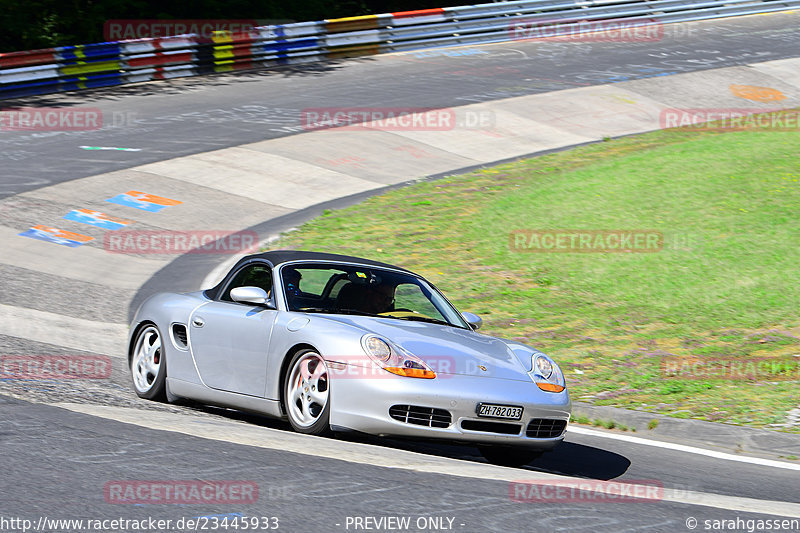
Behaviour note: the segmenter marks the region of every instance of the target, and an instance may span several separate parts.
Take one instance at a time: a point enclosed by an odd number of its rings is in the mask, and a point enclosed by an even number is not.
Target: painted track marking
[[[620,435],[598,431],[580,427],[570,426],[567,433],[571,433],[623,441],[631,443],[657,447],[688,453],[707,456],[718,459],[740,462],[764,466],[800,471],[800,464],[795,464],[779,461],[753,457],[742,456],[685,445],[653,440],[629,435]]]
[[[3,334],[53,345],[120,358],[125,355],[128,326],[123,324],[98,322],[64,315],[4,304],[0,304],[0,321],[3,325]]]

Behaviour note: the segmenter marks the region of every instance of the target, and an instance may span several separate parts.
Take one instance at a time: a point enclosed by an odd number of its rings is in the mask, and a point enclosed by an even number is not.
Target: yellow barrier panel
[[[325,21],[326,25],[326,31],[332,33],[373,29],[378,29],[378,15],[365,15],[367,16],[350,17],[335,19],[330,19]]]
[[[233,52],[233,46],[228,46],[214,47],[213,57],[216,59],[221,59],[232,58],[235,56]]]
[[[88,63],[80,62],[74,65],[68,65],[60,67],[59,70],[62,75],[72,75],[87,74],[99,72],[105,72],[121,70],[121,65],[119,61],[107,61],[103,62],[96,62]]]
[[[215,31],[212,34],[212,43],[217,44],[229,43],[233,42],[233,36],[232,32],[225,30]]]

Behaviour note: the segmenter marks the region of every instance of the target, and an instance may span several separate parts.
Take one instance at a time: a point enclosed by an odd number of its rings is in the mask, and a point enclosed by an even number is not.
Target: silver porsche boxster
[[[506,465],[526,464],[563,440],[572,407],[561,369],[550,357],[528,346],[476,333],[482,319],[471,313],[461,313],[426,279],[402,268],[370,260],[334,254],[300,251],[271,251],[242,258],[217,286],[201,292],[156,294],[144,302],[134,316],[130,332],[128,359],[135,391],[142,398],[171,402],[181,398],[284,418],[299,432],[318,435],[334,432],[354,431],[383,436],[444,439],[475,444],[488,461]]]

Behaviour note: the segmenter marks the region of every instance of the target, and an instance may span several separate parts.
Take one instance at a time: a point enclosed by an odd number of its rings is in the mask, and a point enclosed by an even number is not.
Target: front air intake
[[[394,405],[389,410],[390,417],[398,421],[410,424],[425,426],[435,428],[446,428],[451,424],[452,418],[449,411],[442,409],[427,407],[408,405]]]
[[[461,428],[465,430],[471,431],[493,433],[512,435],[519,435],[522,427],[520,424],[501,422],[470,420],[463,420],[461,423]]]
[[[567,424],[566,420],[534,418],[530,422],[527,428],[526,436],[532,438],[553,438],[558,437],[564,433]]]

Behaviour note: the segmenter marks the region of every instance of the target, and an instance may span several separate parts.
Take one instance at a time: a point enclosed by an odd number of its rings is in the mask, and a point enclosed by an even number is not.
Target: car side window
[[[432,317],[438,318],[443,316],[430,301],[428,297],[424,295],[420,287],[414,284],[405,283],[397,286],[395,293],[395,300],[394,309],[406,309]]]
[[[233,301],[230,295],[231,290],[238,287],[249,286],[258,287],[266,291],[269,297],[271,297],[273,285],[271,268],[263,264],[253,264],[244,267],[237,272],[226,288],[220,299],[223,301]]]

